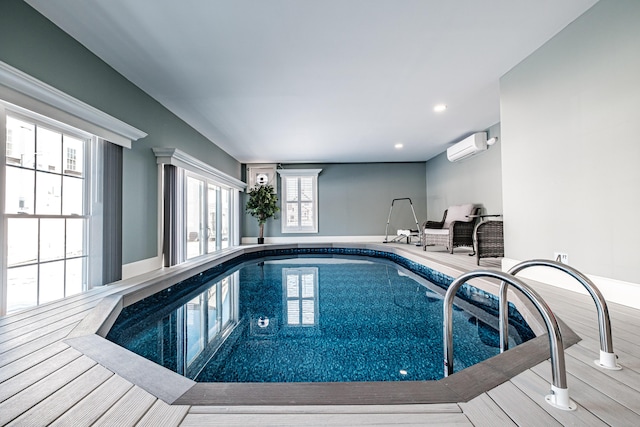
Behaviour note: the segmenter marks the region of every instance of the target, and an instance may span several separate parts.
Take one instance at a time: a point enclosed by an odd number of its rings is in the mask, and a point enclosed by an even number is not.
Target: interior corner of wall
[[[146,259],[122,265],[122,279],[128,279],[132,277],[146,273],[158,269],[162,267],[162,256],[158,256]]]

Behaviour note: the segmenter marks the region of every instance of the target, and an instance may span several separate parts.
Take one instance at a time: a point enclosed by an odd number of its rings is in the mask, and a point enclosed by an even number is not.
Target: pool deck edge
[[[433,381],[414,381],[327,383],[197,383],[121,347],[103,338],[121,309],[169,286],[175,282],[210,268],[235,257],[248,253],[271,249],[287,249],[328,247],[335,248],[358,248],[389,252],[438,270],[453,277],[460,272],[452,267],[430,262],[413,252],[401,248],[369,243],[335,244],[301,244],[255,245],[237,247],[216,256],[185,265],[158,270],[113,284],[122,288],[104,299],[67,337],[66,343],[122,377],[168,403],[192,405],[358,405],[451,403],[465,402],[511,378],[521,372],[549,358],[549,346],[546,334],[524,343],[505,353],[500,354],[441,380]],[[562,322],[565,348],[579,341],[579,337]]]

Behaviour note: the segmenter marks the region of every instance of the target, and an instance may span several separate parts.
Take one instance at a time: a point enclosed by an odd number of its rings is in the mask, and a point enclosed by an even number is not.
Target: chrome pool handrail
[[[519,263],[511,268],[508,273],[515,276],[519,272],[530,267],[543,266],[557,269],[568,274],[584,286],[592,298],[596,306],[598,318],[600,345],[600,358],[594,362],[599,366],[606,369],[617,370],[621,369],[616,360],[616,356],[613,350],[611,326],[607,304],[602,294],[593,282],[581,272],[570,266],[556,261],[543,259],[534,259]],[[508,349],[508,325],[507,286],[502,283],[500,289],[499,307],[500,311],[500,346],[501,352]]]
[[[453,338],[452,334],[453,310],[453,300],[458,289],[468,280],[481,277],[491,277],[513,286],[524,294],[534,305],[541,315],[547,328],[549,339],[552,374],[551,394],[546,397],[547,402],[554,406],[564,410],[575,410],[577,406],[569,398],[566,376],[563,341],[557,319],[547,304],[536,291],[513,275],[495,270],[477,270],[463,274],[454,280],[449,287],[444,297],[443,314],[444,377],[453,374]],[[501,293],[500,300],[503,298]]]

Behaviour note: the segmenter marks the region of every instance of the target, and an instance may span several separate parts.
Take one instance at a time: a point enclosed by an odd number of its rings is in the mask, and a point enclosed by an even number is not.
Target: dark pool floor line
[[[331,383],[197,383],[176,400],[174,404],[199,405],[360,405],[449,403],[466,402],[508,380],[529,368],[536,365],[550,357],[548,335],[542,335],[507,351],[438,381],[410,381]],[[577,343],[581,338],[560,320],[565,348]]]

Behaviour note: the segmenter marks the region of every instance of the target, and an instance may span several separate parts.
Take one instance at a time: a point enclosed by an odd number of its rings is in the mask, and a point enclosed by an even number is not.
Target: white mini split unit
[[[466,138],[447,149],[447,157],[449,161],[454,162],[462,160],[472,156],[476,154],[487,150],[489,145],[492,145],[498,138],[491,138],[491,140],[487,141],[487,136],[486,132],[478,132]]]

